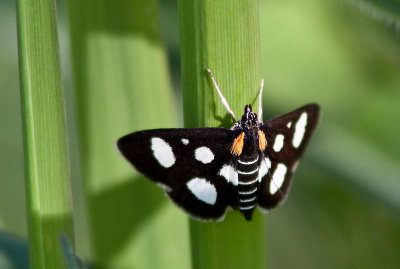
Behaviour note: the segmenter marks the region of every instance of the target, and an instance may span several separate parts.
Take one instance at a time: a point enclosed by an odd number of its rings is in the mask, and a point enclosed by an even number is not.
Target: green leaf
[[[232,126],[231,118],[222,105],[218,96],[212,85],[205,68],[211,68],[220,88],[234,112],[240,117],[245,104],[255,104],[261,80],[260,71],[259,24],[258,1],[250,0],[225,0],[221,1],[203,0],[186,1],[182,0],[178,1],[181,44],[183,97],[184,101],[184,117],[185,127],[214,126],[223,126],[228,128]],[[194,220],[190,220],[190,229],[192,252],[192,262],[194,268],[266,268],[266,262],[264,218],[256,211],[253,221],[247,223],[238,212],[228,213],[223,223],[202,223]]]
[[[29,232],[29,244],[31,264],[31,268],[65,268],[59,239],[60,233],[65,232],[73,239],[72,212],[72,205],[70,189],[69,165],[66,134],[64,101],[59,57],[55,2],[51,0],[42,0],[34,1],[18,0],[17,5],[19,58],[22,113],[25,159],[27,203]]]
[[[379,200],[383,201],[392,208],[400,212],[400,197],[397,192],[392,191],[398,186],[398,177],[400,170],[398,163],[382,150],[373,145],[367,143],[360,137],[353,135],[349,132],[347,132],[338,126],[330,125],[332,126],[325,126],[319,133],[318,138],[315,142],[314,149],[311,153],[315,163],[336,174],[344,181],[347,181],[353,185],[359,190],[362,190],[370,196],[374,196]],[[336,137],[332,141],[332,133]],[[351,152],[351,154],[343,154],[343,152]]]
[[[153,183],[138,174],[120,155],[114,145],[119,138],[136,130],[174,126],[175,114],[165,52],[161,41],[157,0],[116,1],[100,0],[84,1],[68,0],[72,46],[73,68],[75,79],[83,177],[88,210],[93,252],[93,263],[99,267],[122,268],[187,268],[189,264],[188,235],[187,220],[181,212],[165,199],[162,190]]]
[[[349,2],[359,7],[363,11],[369,14],[376,18],[381,20],[389,24],[394,25],[399,28],[400,24],[400,2],[397,0],[350,0]]]

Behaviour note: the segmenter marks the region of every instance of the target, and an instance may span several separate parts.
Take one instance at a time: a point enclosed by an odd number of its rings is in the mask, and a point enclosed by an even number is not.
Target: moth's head
[[[252,112],[252,108],[251,104],[247,105],[246,105],[244,109],[244,113],[242,117],[241,122],[242,127],[245,127],[251,129],[254,127],[257,127],[259,124],[258,117],[256,113]]]

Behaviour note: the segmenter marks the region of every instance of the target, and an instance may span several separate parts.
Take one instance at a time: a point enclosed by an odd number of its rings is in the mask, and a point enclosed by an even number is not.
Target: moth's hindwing
[[[263,171],[260,186],[258,203],[262,208],[267,209],[274,207],[284,201],[290,188],[292,180],[292,176],[296,168],[300,158],[319,120],[320,110],[318,105],[314,104],[309,104],[289,113],[272,119],[268,121],[263,125],[262,130],[266,135],[267,147],[264,153],[265,158],[261,164],[261,171]],[[266,170],[269,170],[267,174]]]
[[[218,219],[224,216],[226,207],[232,203],[235,197],[234,188],[226,179],[219,174],[221,167],[231,162],[230,147],[234,137],[234,132],[228,129],[218,128],[195,128],[191,129],[162,129],[141,131],[126,136],[117,141],[117,146],[122,154],[137,170],[164,187],[167,195],[180,207],[194,217],[205,220]]]

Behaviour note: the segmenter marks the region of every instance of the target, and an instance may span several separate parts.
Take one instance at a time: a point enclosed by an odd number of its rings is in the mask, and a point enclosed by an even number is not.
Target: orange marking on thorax
[[[232,155],[237,155],[237,156],[241,155],[244,143],[244,137],[245,133],[243,132],[235,138],[230,151]]]
[[[262,130],[258,130],[259,149],[262,151],[264,151],[267,145],[267,143],[264,132]]]

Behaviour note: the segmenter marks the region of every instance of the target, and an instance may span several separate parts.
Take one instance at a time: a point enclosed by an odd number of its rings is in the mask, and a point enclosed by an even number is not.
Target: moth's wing
[[[285,200],[291,185],[292,180],[292,176],[298,164],[300,158],[303,153],[318,122],[320,114],[319,106],[315,104],[310,104],[302,107],[287,114],[276,117],[266,122],[262,128],[266,136],[267,145],[261,165],[260,171],[261,177],[260,189],[258,201],[259,205],[264,209],[268,209],[276,206]]]
[[[224,216],[226,208],[231,202],[234,193],[232,184],[219,174],[221,167],[231,162],[230,147],[234,137],[234,132],[228,129],[218,128],[194,128],[190,129],[161,129],[141,131],[126,136],[117,141],[117,145],[122,155],[140,172],[163,187],[168,195],[178,206],[182,208],[193,217],[205,220],[218,219]]]

